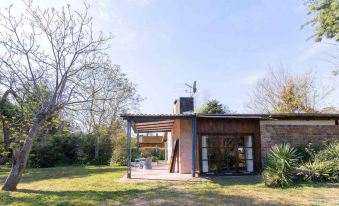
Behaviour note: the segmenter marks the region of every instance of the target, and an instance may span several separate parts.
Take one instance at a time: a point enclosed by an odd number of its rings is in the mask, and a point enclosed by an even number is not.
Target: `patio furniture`
[[[143,165],[143,169],[152,169],[152,161],[153,157],[147,157],[149,158],[145,158],[147,159],[145,160]]]
[[[137,168],[143,168],[144,163],[146,159],[147,158],[139,158],[135,159],[135,160],[134,164],[130,164],[133,166]]]

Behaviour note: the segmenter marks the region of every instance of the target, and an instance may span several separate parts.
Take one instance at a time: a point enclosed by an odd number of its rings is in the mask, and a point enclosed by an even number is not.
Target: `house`
[[[167,139],[167,134],[166,132],[164,136],[148,136],[150,135],[144,136],[139,136],[137,144],[138,144],[138,148],[137,152],[139,153],[140,156],[140,153],[146,153],[146,154],[153,150],[154,150],[158,153],[166,149],[165,147]]]
[[[129,144],[127,149],[131,155],[130,141],[132,128],[135,134],[162,132],[168,135],[165,142],[170,172],[189,173],[193,175],[230,175],[251,174],[260,172],[270,149],[273,145],[281,143],[289,143],[292,145],[299,145],[306,144],[310,142],[315,143],[339,141],[339,114],[326,114],[322,113],[310,114],[301,113],[285,114],[201,114],[193,113],[194,107],[194,100],[190,97],[176,99],[173,106],[173,114],[124,114],[120,116],[127,121],[128,140]],[[131,170],[128,166],[128,177],[131,177]]]

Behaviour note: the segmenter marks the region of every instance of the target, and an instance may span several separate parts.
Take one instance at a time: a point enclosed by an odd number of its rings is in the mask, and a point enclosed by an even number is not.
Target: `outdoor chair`
[[[153,157],[147,157],[149,158],[145,158],[147,159],[145,160],[143,165],[143,169],[152,169],[152,161]]]
[[[131,166],[138,168],[143,168],[144,163],[146,159],[144,158],[138,158],[134,160],[136,161],[134,162],[133,163],[132,161]]]

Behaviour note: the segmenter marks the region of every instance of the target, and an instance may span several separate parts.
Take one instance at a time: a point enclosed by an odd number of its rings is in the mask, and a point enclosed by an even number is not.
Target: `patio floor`
[[[131,174],[131,178],[129,179],[127,178],[127,174],[118,181],[120,182],[141,181],[186,181],[199,179],[201,179],[196,177],[192,177],[192,174],[168,173],[168,167],[167,163],[162,163],[156,164],[158,163],[152,163],[152,169],[148,170],[140,169],[132,167]]]

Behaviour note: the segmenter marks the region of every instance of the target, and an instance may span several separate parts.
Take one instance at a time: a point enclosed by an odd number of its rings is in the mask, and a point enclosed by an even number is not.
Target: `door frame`
[[[226,173],[221,173],[220,169],[221,167],[221,161],[220,159],[221,157],[219,148],[217,151],[217,158],[216,156],[217,162],[217,173],[215,174],[211,174],[203,173],[202,170],[202,161],[203,163],[202,156],[202,136],[216,136],[218,144],[220,144],[220,136],[238,136],[236,137],[235,138],[237,143],[240,141],[238,140],[240,136],[247,136],[251,135],[252,137],[252,149],[253,163],[254,169],[255,167],[255,140],[256,134],[254,133],[199,133],[198,136],[197,140],[199,164],[198,163],[199,169],[199,173],[202,175],[226,175],[224,176],[231,175],[251,175],[256,173],[255,169],[254,170],[253,172],[247,173],[240,173],[238,167],[239,167],[239,163],[238,158],[239,160],[238,150],[238,146],[236,149],[236,160],[235,158],[236,163],[235,165],[236,171],[235,173],[225,174]]]

